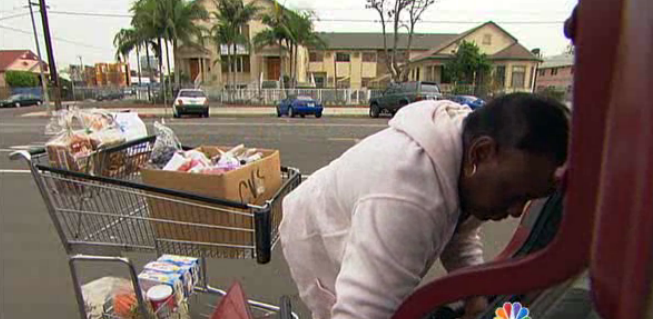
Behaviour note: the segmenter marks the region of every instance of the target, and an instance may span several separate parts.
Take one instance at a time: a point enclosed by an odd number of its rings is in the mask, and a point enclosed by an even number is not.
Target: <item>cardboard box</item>
[[[164,196],[172,200],[166,200],[147,197],[151,218],[187,223],[183,225],[159,221],[151,221],[157,238],[191,242],[195,246],[201,243],[209,243],[236,246],[254,246],[254,233],[246,231],[254,229],[254,217],[246,215],[251,211],[215,205],[168,196]],[[144,183],[156,187],[188,192],[215,198],[250,204],[262,205],[278,191],[282,183],[279,152],[275,150],[259,150],[263,155],[262,159],[221,175],[195,174],[185,172],[167,171],[143,168],[141,174]],[[243,249],[236,247],[217,247],[205,245],[213,257],[242,258]],[[219,148],[203,146],[198,148],[212,157],[219,154]],[[208,225],[224,227],[222,230],[201,225]],[[231,148],[221,147],[225,152]],[[174,200],[183,200],[183,204]]]

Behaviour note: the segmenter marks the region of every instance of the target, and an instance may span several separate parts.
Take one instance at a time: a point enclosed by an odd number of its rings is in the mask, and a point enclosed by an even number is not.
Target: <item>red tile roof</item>
[[[5,71],[13,62],[24,56],[26,57],[23,59],[37,60],[36,55],[29,50],[0,50],[0,71]]]

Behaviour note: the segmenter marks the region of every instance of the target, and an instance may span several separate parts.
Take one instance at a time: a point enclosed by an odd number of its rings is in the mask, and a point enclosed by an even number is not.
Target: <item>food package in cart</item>
[[[138,280],[142,290],[147,291],[151,288],[158,285],[164,284],[172,287],[175,298],[175,304],[177,305],[181,304],[184,299],[184,290],[182,278],[182,274],[171,272],[173,273],[164,273],[156,271],[146,269],[138,275]]]
[[[46,134],[51,134],[56,135],[45,144],[51,166],[68,170],[82,172],[86,172],[90,171],[92,163],[88,160],[93,150],[93,143],[83,126],[76,130],[74,127],[77,113],[75,111],[63,110],[55,113],[46,127]]]
[[[184,297],[188,297],[192,292],[194,287],[192,275],[189,267],[180,267],[171,263],[160,261],[154,261],[149,263],[144,266],[144,270],[158,272],[166,274],[178,274],[181,278],[182,282],[182,286]]]
[[[181,256],[165,254],[158,258],[158,261],[173,264],[179,267],[187,269],[190,271],[192,278],[193,285],[197,285],[199,281],[200,271],[200,266],[199,259],[194,257]]]

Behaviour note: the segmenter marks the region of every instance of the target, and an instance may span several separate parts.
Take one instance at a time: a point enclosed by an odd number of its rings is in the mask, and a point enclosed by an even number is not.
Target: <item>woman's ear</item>
[[[492,137],[486,136],[482,136],[473,140],[468,150],[468,162],[472,164],[476,165],[493,160],[496,158],[498,151],[497,143]]]

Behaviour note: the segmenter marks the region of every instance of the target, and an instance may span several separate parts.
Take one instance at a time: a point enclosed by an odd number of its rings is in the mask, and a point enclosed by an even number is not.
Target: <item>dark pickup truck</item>
[[[401,107],[417,101],[432,99],[433,100],[437,100],[442,98],[442,94],[438,85],[434,82],[424,82],[419,81],[415,82],[405,82],[396,84],[392,84],[379,96],[371,98],[369,102],[370,108],[369,113],[370,117],[377,118],[382,113],[389,113],[394,115]]]

